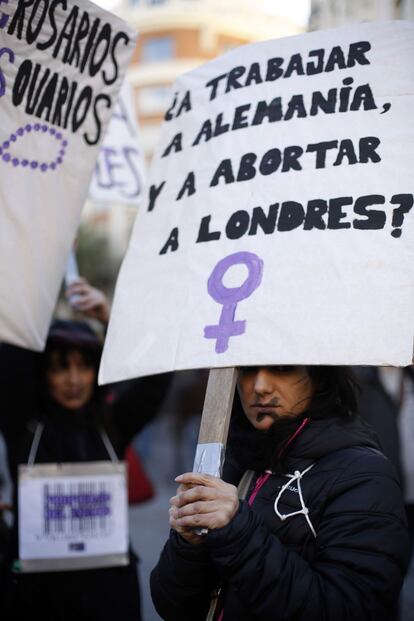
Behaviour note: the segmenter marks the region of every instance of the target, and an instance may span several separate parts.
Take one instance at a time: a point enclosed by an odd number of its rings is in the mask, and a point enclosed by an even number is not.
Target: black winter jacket
[[[16,486],[18,464],[27,462],[38,422],[43,422],[44,428],[36,455],[35,463],[56,463],[110,460],[101,432],[105,430],[118,456],[122,459],[125,448],[132,438],[155,414],[168,387],[171,376],[166,374],[152,378],[125,383],[109,406],[97,399],[77,412],[69,411],[48,400],[43,400],[42,407],[38,406],[37,354],[13,346],[0,346],[0,425],[6,438],[12,474]],[[130,555],[130,564],[126,566],[73,571],[30,573],[15,572],[13,561],[17,558],[18,516],[16,505],[16,518],[4,577],[0,571],[0,618],[5,621],[30,617],[47,621],[112,621],[116,619],[140,621],[140,597],[135,553]]]
[[[189,544],[173,531],[151,576],[152,597],[160,616],[167,621],[203,621],[206,617],[212,588],[222,586],[225,621],[384,621],[392,618],[408,560],[408,538],[400,488],[393,466],[378,450],[370,430],[359,419],[347,421],[331,418],[324,420],[311,420],[289,447],[282,475],[271,474],[249,507],[248,501],[241,501],[238,513],[226,527],[209,532],[201,546]],[[226,464],[223,478],[232,482],[236,471],[231,456]],[[257,482],[257,474],[249,493]]]

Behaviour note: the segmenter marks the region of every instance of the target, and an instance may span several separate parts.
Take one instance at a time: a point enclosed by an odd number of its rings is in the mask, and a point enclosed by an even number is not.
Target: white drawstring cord
[[[27,464],[30,466],[33,466],[36,458],[39,445],[43,432],[45,426],[43,422],[38,422],[35,431],[30,450]]]
[[[36,427],[36,428],[32,442],[28,459],[28,465],[30,466],[34,465],[39,445],[43,432],[45,426],[44,423],[39,422]],[[119,461],[118,457],[108,436],[106,432],[102,427],[99,430],[102,441],[108,453],[110,458],[113,463],[118,463]]]
[[[275,498],[274,508],[276,515],[283,521],[290,517],[292,517],[296,515],[303,514],[315,539],[316,537],[316,532],[311,521],[309,517],[309,511],[304,502],[301,486],[301,478],[312,468],[314,464],[312,464],[302,472],[296,470],[293,475],[291,474],[286,475],[289,479],[287,483],[283,485],[276,499]],[[278,509],[278,504],[280,499],[282,495],[293,482],[297,481],[298,492],[302,509],[288,514],[281,514]]]
[[[119,463],[119,460],[117,455],[109,438],[107,433],[106,432],[103,428],[100,428],[99,431],[102,441],[109,455],[110,459],[113,463]]]

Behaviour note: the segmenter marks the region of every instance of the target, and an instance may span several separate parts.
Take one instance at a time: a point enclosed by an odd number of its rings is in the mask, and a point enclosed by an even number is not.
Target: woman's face
[[[96,375],[95,367],[85,359],[81,351],[74,349],[63,354],[57,350],[52,351],[50,355],[49,364],[46,373],[46,378],[49,396],[60,405],[65,408],[71,410],[76,410],[81,408],[87,404],[92,397],[94,390]]]
[[[241,367],[239,371],[238,386],[239,394],[245,414],[255,428],[263,431],[269,429],[277,419],[295,417],[304,412],[309,406],[314,393],[314,387],[307,370],[306,366],[267,366],[265,367]]]

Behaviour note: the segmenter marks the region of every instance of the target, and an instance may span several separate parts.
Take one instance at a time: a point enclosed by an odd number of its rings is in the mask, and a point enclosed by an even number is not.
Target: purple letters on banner
[[[263,261],[255,254],[248,252],[237,252],[222,259],[215,267],[208,280],[208,291],[211,297],[223,307],[218,325],[209,325],[204,328],[204,337],[216,339],[215,349],[216,353],[224,353],[228,348],[228,344],[230,336],[237,336],[243,334],[246,328],[246,321],[234,321],[237,304],[242,300],[250,296],[261,283],[263,268]],[[245,265],[248,270],[248,277],[240,287],[227,288],[223,285],[222,280],[225,274],[230,267],[240,264]]]
[[[0,17],[0,29],[1,29],[5,28],[7,24],[10,16],[3,12],[1,12]],[[8,1],[10,0],[0,0],[0,5],[3,4],[8,4]]]
[[[141,184],[138,170],[135,165],[135,160],[139,155],[139,151],[133,147],[126,146],[119,148],[115,148],[107,146],[102,146],[95,168],[96,182],[99,188],[106,189],[118,188],[121,195],[127,198],[133,198],[138,196],[141,190]],[[134,183],[131,183],[132,179]]]
[[[15,57],[14,53],[10,48],[4,47],[5,48],[0,48],[0,57],[7,54],[10,63],[14,63]],[[0,67],[0,97],[2,97],[6,92],[6,83],[4,75]],[[1,24],[0,27],[1,29]]]

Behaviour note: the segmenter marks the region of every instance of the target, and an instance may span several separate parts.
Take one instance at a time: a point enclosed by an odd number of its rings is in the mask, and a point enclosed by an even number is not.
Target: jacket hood
[[[373,429],[362,419],[358,416],[351,418],[344,418],[335,414],[326,418],[310,418],[303,424],[306,419],[306,413],[297,419],[287,419],[282,421],[269,432],[258,431],[251,426],[244,414],[238,411],[231,421],[228,447],[226,453],[226,460],[232,463],[234,467],[242,473],[245,469],[253,469],[257,471],[262,471],[269,468],[286,471],[299,467],[305,467],[328,454],[341,449],[357,446],[364,446],[379,449],[379,442]]]
[[[310,419],[288,447],[283,459],[285,467],[290,468],[300,462],[313,462],[332,452],[347,448],[358,446],[365,446],[379,450],[379,444],[375,432],[364,420],[358,416],[351,419],[336,417],[324,419]]]

